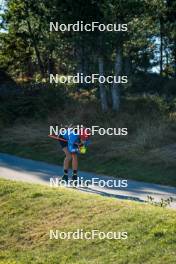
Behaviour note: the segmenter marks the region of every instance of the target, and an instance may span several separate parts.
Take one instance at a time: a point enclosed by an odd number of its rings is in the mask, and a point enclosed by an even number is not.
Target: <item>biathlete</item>
[[[60,140],[59,141],[60,144],[65,154],[65,157],[63,165],[64,173],[62,180],[68,183],[68,172],[70,163],[72,160],[72,178],[73,182],[76,182],[78,177],[77,178],[78,168],[78,154],[80,153],[84,153],[86,152],[86,148],[90,143],[89,139],[90,137],[90,132],[88,132],[86,128],[82,128],[79,130],[67,128],[64,132],[60,132],[58,136]]]

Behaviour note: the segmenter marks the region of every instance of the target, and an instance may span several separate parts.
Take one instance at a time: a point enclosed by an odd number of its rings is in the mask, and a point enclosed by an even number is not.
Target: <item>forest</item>
[[[102,1],[86,0],[83,5],[80,0],[76,1],[64,1],[54,0],[49,2],[44,0],[35,1],[16,0],[2,1],[2,8],[1,31],[0,38],[1,42],[0,63],[2,69],[8,72],[19,82],[47,82],[50,73],[64,75],[80,73],[86,75],[94,73],[104,74],[127,75],[129,79],[128,84],[122,88],[120,84],[113,83],[110,87],[105,85],[99,84],[101,104],[103,111],[107,111],[109,107],[107,97],[111,92],[111,105],[113,110],[118,111],[120,106],[120,93],[127,92],[159,94],[170,96],[174,94],[176,71],[176,2],[171,0],[147,0],[143,1],[135,0],[126,1],[122,0],[104,0]],[[60,31],[56,32],[52,30],[51,23],[67,24],[77,24],[80,20],[79,26],[94,22],[106,24],[118,24],[122,25],[122,30],[118,31],[100,31],[95,28],[92,32],[88,31]],[[94,86],[84,84],[77,88],[94,89]],[[147,79],[151,80],[150,86],[146,85]],[[124,32],[123,25],[125,25],[128,30]]]

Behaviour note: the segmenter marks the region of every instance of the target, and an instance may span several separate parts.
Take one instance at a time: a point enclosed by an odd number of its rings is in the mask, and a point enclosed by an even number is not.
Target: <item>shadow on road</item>
[[[172,197],[176,198],[176,188],[172,187],[165,186],[147,183],[134,181],[132,180],[128,180],[128,185],[126,188],[120,187],[110,187],[102,188],[98,187],[91,188],[91,186],[88,188],[78,188],[82,191],[86,192],[99,194],[105,196],[112,197],[120,199],[137,201],[141,202],[145,201],[147,196],[161,197],[165,195],[165,196]],[[17,172],[28,174],[33,176],[32,182],[37,182],[37,178],[49,184],[51,178],[60,177],[62,174],[62,167],[41,162],[17,157],[12,155],[0,153],[0,168],[8,168]],[[106,182],[111,179],[116,180],[121,180],[116,178],[110,177],[103,175],[99,175],[92,173],[83,172],[79,172],[79,177],[83,177],[84,180],[90,180],[93,178],[97,178]],[[5,176],[0,174],[3,178]]]

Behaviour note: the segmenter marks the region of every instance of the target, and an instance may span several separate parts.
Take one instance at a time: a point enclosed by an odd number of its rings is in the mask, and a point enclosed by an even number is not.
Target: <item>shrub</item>
[[[172,97],[176,95],[176,88],[175,90],[176,84],[176,80],[167,78],[168,77],[162,77],[157,74],[153,73],[152,74],[140,72],[132,76],[129,84],[127,87],[127,92],[131,94],[141,94],[145,93],[150,94],[157,94],[161,96],[162,95],[169,97]]]
[[[168,107],[167,103],[163,98],[159,96],[149,95],[145,95],[143,96],[129,97],[124,100],[123,105],[123,110],[129,113],[134,114],[138,114],[147,116],[152,115],[163,115],[168,112]]]
[[[176,98],[174,98],[170,103],[170,111],[175,112],[176,112]]]
[[[37,85],[28,85],[21,87],[14,93],[2,94],[0,96],[0,116],[1,124],[5,123],[6,124],[10,123],[20,118],[44,118],[52,111],[63,108],[65,103],[67,99],[67,96],[63,87],[52,85],[48,85],[44,84],[44,85],[39,84]]]

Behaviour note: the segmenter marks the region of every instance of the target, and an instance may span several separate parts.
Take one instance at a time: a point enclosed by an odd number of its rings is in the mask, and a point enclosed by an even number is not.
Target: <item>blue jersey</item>
[[[77,154],[78,150],[78,144],[80,143],[80,139],[79,134],[77,134],[73,131],[70,130],[72,129],[67,130],[69,129],[66,130],[62,133],[59,134],[66,140],[67,140],[68,148],[69,152],[73,153],[76,152]]]
[[[79,150],[78,146],[81,142],[79,134],[73,131],[71,130],[73,129],[69,129],[65,130],[66,131],[60,133],[61,136],[66,140],[67,140],[68,148],[69,152],[74,153],[78,153],[79,151]],[[90,141],[85,141],[84,144],[84,146],[88,146],[90,143]]]

